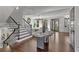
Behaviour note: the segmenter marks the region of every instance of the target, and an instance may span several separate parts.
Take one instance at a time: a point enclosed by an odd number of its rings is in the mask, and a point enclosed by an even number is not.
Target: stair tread
[[[25,35],[19,36],[19,39],[30,36],[32,34],[29,34]]]
[[[20,33],[27,32],[31,32],[29,31],[20,31]]]
[[[29,32],[23,32],[25,33],[21,33],[18,35],[22,35],[31,34]]]

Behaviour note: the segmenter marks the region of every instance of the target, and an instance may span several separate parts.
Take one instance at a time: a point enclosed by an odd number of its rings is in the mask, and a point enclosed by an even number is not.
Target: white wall
[[[69,28],[68,21],[67,22],[64,15],[63,17],[59,18],[59,32],[69,32]],[[65,26],[66,23],[66,28]]]
[[[75,31],[75,51],[78,51],[79,53],[79,7],[77,7],[79,6],[75,7],[75,29],[74,27]]]
[[[47,25],[49,32],[51,29],[51,19],[48,19],[48,23]]]
[[[6,21],[9,15],[11,14],[15,7],[13,6],[0,6],[0,27],[2,24],[3,26]]]
[[[18,8],[20,9],[17,9],[15,8],[11,15],[16,22],[19,23],[19,22],[22,23],[23,11],[21,7]]]
[[[42,28],[42,20],[40,20],[39,23],[39,27]]]
[[[75,32],[74,33],[70,33],[70,36],[71,44],[74,45],[76,53],[77,52],[79,52],[79,7],[77,7],[79,6],[75,7],[75,13],[74,26],[74,30]]]
[[[59,18],[59,32],[64,32],[64,17],[60,17],[62,18]]]

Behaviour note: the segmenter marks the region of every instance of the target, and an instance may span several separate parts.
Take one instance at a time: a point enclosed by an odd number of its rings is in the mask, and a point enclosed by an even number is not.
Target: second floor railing
[[[33,34],[32,33],[32,25],[29,23],[23,18],[25,28],[28,29],[29,33]]]

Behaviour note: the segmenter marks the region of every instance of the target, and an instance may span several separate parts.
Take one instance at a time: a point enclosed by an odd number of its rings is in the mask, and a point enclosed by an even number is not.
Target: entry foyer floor
[[[48,47],[48,52],[73,52],[74,50],[71,45],[70,45],[68,41],[69,41],[69,34],[68,33],[60,32],[56,32],[55,34],[55,38],[53,34],[49,39],[49,44],[47,45]],[[5,48],[1,49],[0,50],[1,51],[8,52],[12,52],[10,51],[15,52],[37,52],[37,42],[36,38],[33,37],[28,40],[26,40],[20,43],[21,44],[16,46],[16,45],[13,47],[9,47],[9,46]],[[39,52],[41,51],[40,49]]]

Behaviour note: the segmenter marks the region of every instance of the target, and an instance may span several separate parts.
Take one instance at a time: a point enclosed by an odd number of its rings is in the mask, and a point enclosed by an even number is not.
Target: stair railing
[[[32,34],[32,25],[29,23],[23,18],[23,19],[25,26],[27,25],[29,26],[27,27],[31,27],[27,29],[30,30],[30,34]]]
[[[4,44],[9,45],[9,44],[11,41],[12,40],[18,39],[19,41],[19,26],[20,26],[10,15],[7,21],[7,23],[9,26],[8,25],[9,29],[13,29],[11,33],[3,42],[3,46],[4,48]]]

